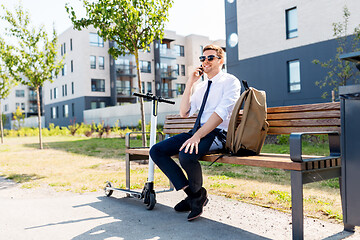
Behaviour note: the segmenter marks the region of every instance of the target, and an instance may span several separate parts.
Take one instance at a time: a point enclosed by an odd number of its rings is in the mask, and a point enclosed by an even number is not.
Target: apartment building
[[[5,124],[4,123],[4,128],[11,129],[11,122],[12,116],[18,107],[23,111],[25,117],[37,116],[38,112],[37,107],[37,101],[36,92],[34,89],[24,85],[16,85],[12,90],[9,95],[6,99],[1,100],[2,113],[6,116],[7,120]],[[40,91],[40,100],[42,103],[42,91]],[[43,106],[40,107],[43,109]]]
[[[48,82],[44,85],[43,92],[45,115],[45,125],[48,126],[50,122],[60,126],[70,125],[72,121],[84,122],[83,110],[87,110],[134,103],[138,100],[132,94],[139,91],[136,70],[135,58],[131,55],[121,56],[115,59],[107,52],[112,43],[105,41],[98,36],[96,29],[90,27],[81,31],[70,28],[59,35],[59,57],[65,57],[65,64],[60,74],[54,79],[53,83]],[[165,31],[165,36],[163,40],[152,43],[149,51],[140,51],[139,55],[140,63],[142,89],[144,93],[149,92],[167,98],[173,98],[183,93],[189,72],[200,64],[198,57],[202,54],[202,47],[212,43],[217,44],[225,48],[225,40],[211,41],[208,37],[196,35],[182,36],[178,35],[173,31]]]
[[[352,31],[360,22],[360,0],[334,0],[330,1],[322,0],[313,1],[287,0],[270,1],[264,0],[251,1],[247,0],[225,0],[227,65],[228,70],[240,79],[246,79],[250,85],[266,91],[268,106],[274,106],[324,102],[331,101],[331,96],[325,99],[321,98],[322,92],[330,90],[329,86],[321,89],[314,82],[324,79],[328,70],[312,63],[315,58],[323,62],[335,57],[336,53],[337,42],[334,38],[332,23],[343,21],[343,9],[345,4],[351,13],[348,31]]]

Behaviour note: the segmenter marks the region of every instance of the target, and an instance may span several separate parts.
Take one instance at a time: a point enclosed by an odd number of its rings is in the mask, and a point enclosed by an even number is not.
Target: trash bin
[[[343,86],[339,87],[339,93],[341,101],[341,142],[342,164],[342,173],[341,188],[343,211],[343,221],[346,230],[354,230],[354,226],[360,226],[360,150],[360,85],[350,85],[348,86]]]

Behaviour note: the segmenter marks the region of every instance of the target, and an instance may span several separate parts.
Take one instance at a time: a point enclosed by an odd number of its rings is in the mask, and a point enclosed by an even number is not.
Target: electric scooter
[[[126,192],[128,196],[135,197],[139,199],[144,199],[144,204],[146,204],[146,208],[149,210],[153,209],[156,203],[156,195],[154,189],[154,163],[149,155],[149,165],[148,178],[142,191],[143,192],[138,192],[127,189],[115,188],[112,183],[108,181],[105,188],[105,195],[109,197],[112,195],[113,191],[121,191]],[[132,95],[139,97],[152,101],[151,119],[150,134],[150,149],[156,142],[156,129],[157,125],[158,103],[161,102],[171,104],[175,104],[175,102],[170,100],[165,99],[161,97],[155,96],[150,93],[147,94],[135,93]],[[165,192],[164,190],[160,192]]]

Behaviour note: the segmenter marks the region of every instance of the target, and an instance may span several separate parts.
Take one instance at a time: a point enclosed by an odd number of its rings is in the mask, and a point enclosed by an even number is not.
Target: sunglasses
[[[208,55],[210,56],[205,57],[207,56],[200,56],[200,58],[199,56],[200,62],[204,62],[207,58],[208,60],[209,61],[213,61],[215,57],[216,58],[221,59],[220,57],[213,55]]]

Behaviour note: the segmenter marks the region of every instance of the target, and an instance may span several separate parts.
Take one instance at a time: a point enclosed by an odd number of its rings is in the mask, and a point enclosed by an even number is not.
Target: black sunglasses
[[[213,61],[215,57],[216,58],[221,59],[220,57],[213,55],[208,55],[210,56],[205,57],[207,56],[200,56],[200,58],[199,56],[200,62],[204,62],[207,58],[208,60],[209,61]]]

